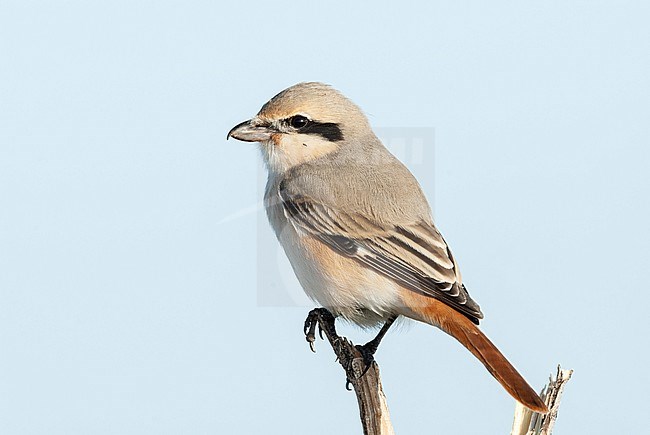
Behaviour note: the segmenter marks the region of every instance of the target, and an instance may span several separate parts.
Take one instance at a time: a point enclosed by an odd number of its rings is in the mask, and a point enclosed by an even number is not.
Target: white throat
[[[311,135],[301,134],[293,134],[289,135],[282,135],[271,141],[259,144],[263,160],[270,174],[281,175],[293,167],[316,159],[339,149],[339,145],[329,140]]]

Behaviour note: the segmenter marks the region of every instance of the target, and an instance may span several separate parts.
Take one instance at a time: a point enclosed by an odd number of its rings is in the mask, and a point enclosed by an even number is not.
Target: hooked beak
[[[268,125],[258,124],[259,121],[255,119],[251,119],[243,122],[237,125],[230,130],[227,135],[227,140],[231,137],[235,138],[235,139],[247,142],[266,142],[271,140],[271,136],[275,131],[271,129]]]

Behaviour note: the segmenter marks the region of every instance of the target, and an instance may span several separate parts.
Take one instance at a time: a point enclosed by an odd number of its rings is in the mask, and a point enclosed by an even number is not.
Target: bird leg
[[[359,345],[355,346],[362,356],[366,367],[361,375],[362,377],[366,373],[374,361],[374,355],[377,350],[380,343],[383,338],[397,318],[397,316],[391,316],[386,322],[380,330],[375,338],[363,345]]]

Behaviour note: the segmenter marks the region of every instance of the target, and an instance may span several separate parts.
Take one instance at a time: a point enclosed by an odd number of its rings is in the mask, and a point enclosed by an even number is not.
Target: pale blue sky
[[[324,342],[313,355],[302,336],[302,321],[312,305],[299,297],[275,307],[260,303],[266,291],[300,294],[285,261],[259,254],[273,237],[256,205],[262,193],[259,158],[254,146],[224,139],[231,126],[253,115],[268,98],[296,81],[317,80],[333,84],[364,108],[376,128],[424,128],[435,132],[435,147],[419,162],[407,160],[435,205],[437,224],[453,248],[470,291],[487,315],[482,327],[534,386],[542,386],[558,362],[577,371],[565,394],[555,434],[644,433],[647,429],[650,353],[648,349],[650,177],[650,5],[644,1],[450,2],[355,3],[247,2],[238,6],[211,1],[13,2],[0,3],[0,407],[0,434],[213,434],[360,433],[354,394],[345,391],[343,374]],[[430,327],[415,324],[389,335],[377,354],[395,427],[398,434],[508,434],[514,402],[476,361],[450,337]],[[348,325],[341,331],[361,343],[371,336]],[[282,279],[259,277],[257,272],[271,266]]]

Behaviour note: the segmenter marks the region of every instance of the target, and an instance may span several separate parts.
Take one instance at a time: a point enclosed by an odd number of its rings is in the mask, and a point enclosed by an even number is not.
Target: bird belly
[[[317,239],[309,235],[299,233],[283,216],[268,210],[272,226],[288,258],[296,276],[307,296],[329,310],[336,315],[364,327],[376,326],[395,314],[399,300],[399,287],[391,280],[363,266],[355,260],[339,254]]]
[[[316,239],[296,234],[293,243],[287,243],[283,246],[298,279],[308,296],[337,315],[362,326],[371,327],[383,322],[395,312],[395,306],[399,299],[398,288],[393,282],[369,269],[364,267],[354,260],[340,255]]]

